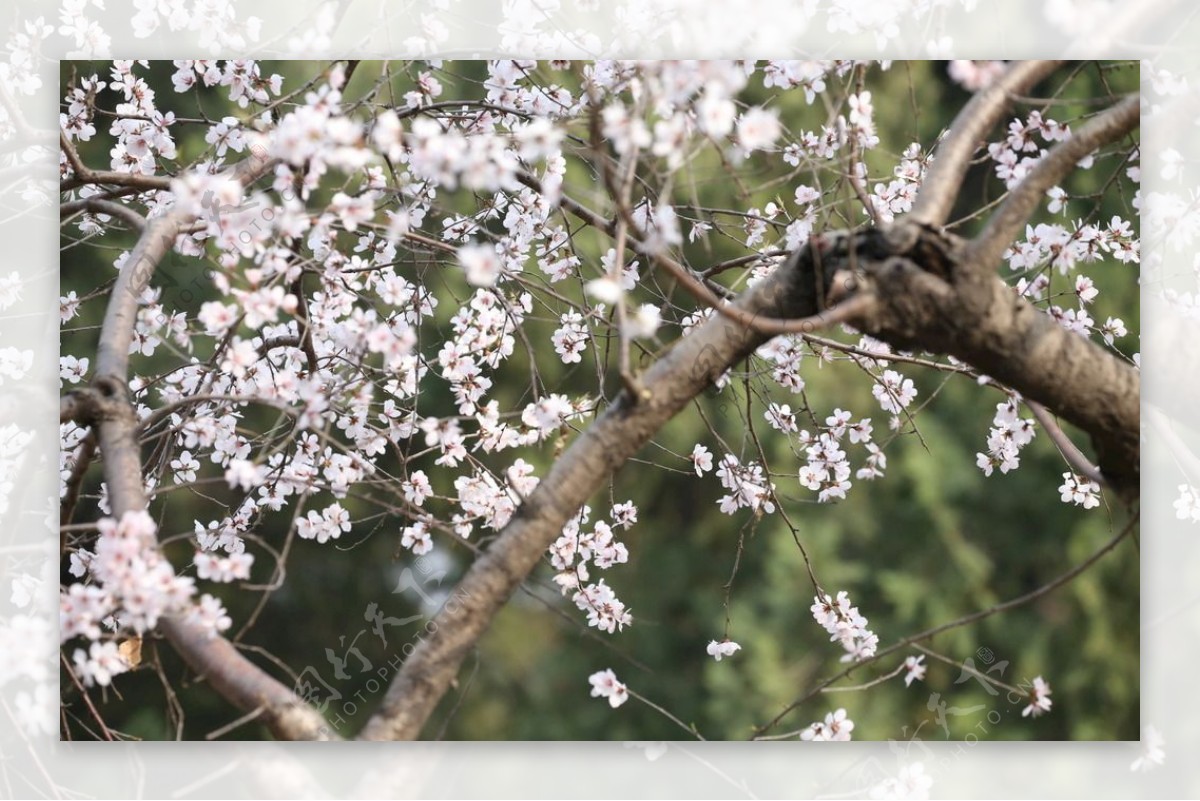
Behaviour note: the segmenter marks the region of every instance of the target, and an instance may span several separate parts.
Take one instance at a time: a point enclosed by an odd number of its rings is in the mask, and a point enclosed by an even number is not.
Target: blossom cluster
[[[1014,119],[1008,124],[1006,139],[988,145],[988,154],[995,163],[996,176],[1005,182],[1006,188],[1011,189],[1020,183],[1046,151],[1039,148],[1038,140],[1046,144],[1059,142],[1071,136],[1069,126],[1061,124],[1054,120],[1044,118],[1040,111],[1035,110],[1025,119]]]
[[[733,454],[726,454],[720,461],[716,473],[722,485],[729,493],[721,498],[719,502],[721,511],[731,515],[739,509],[747,508],[768,514],[774,513],[776,509],[773,501],[775,485],[767,480],[761,465],[752,461],[742,464]]]
[[[880,404],[883,410],[897,416],[910,405],[918,393],[911,378],[906,377],[894,370],[885,370],[872,387],[872,394]]]
[[[1062,473],[1063,483],[1058,489],[1061,494],[1061,500],[1065,503],[1069,503],[1080,506],[1085,509],[1097,508],[1100,504],[1100,487],[1098,483],[1088,478],[1069,472]]]
[[[882,476],[886,466],[886,455],[872,440],[873,429],[870,418],[864,418],[852,424],[850,412],[837,408],[825,420],[825,426],[814,435],[806,430],[800,432],[799,441],[805,448],[807,463],[799,469],[799,484],[818,493],[818,501],[825,502],[835,499],[844,499],[851,486],[849,479],[851,468],[848,456],[841,446],[844,437],[852,444],[861,444],[868,452],[864,465],[856,474],[856,478],[869,480]]]
[[[924,175],[925,170],[930,160],[928,155],[923,155],[920,143],[910,143],[903,152],[900,163],[894,168],[894,178],[887,183],[876,183],[869,198],[881,222],[890,222],[898,215],[906,213],[911,210]]]
[[[835,598],[827,594],[815,596],[813,605],[809,608],[815,620],[831,635],[829,640],[841,643],[846,653],[840,660],[844,662],[864,660],[875,655],[878,644],[878,636],[868,629],[868,621],[850,601],[847,592],[840,590]]]
[[[1019,398],[1011,397],[998,405],[987,439],[987,453],[977,453],[977,466],[989,477],[997,467],[1003,474],[1017,468],[1020,463],[1019,452],[1034,439],[1036,427],[1032,419],[1019,417]]]
[[[627,701],[629,697],[626,685],[618,680],[614,672],[610,669],[606,669],[589,675],[589,682],[592,687],[590,695],[594,697],[606,698],[613,709],[617,708]]]
[[[550,562],[557,572],[553,579],[564,594],[571,592],[571,599],[587,617],[588,625],[609,633],[621,630],[633,622],[632,614],[602,577],[597,583],[591,583],[589,564],[597,570],[606,570],[617,564],[627,563],[629,556],[628,548],[616,538],[616,530],[628,530],[637,522],[637,509],[630,501],[613,506],[611,513],[612,523],[598,518],[587,531],[592,511],[586,504],[564,527],[561,534],[549,548]]]
[[[852,741],[851,733],[854,728],[854,722],[848,718],[845,708],[840,708],[835,711],[826,714],[824,720],[814,722],[808,727],[801,731],[800,738],[806,741]]]
[[[94,580],[94,584],[71,584],[60,597],[60,635],[63,641],[79,634],[96,641],[101,635],[99,624],[113,614],[115,625],[140,634],[153,629],[161,617],[182,607],[196,591],[191,578],[176,575],[170,565],[157,549],[155,539],[157,527],[146,511],[125,512],[120,519],[102,518],[97,523],[99,533],[93,551],[81,550],[77,552],[79,572]]]
[[[1093,263],[1110,256],[1118,262],[1135,264],[1140,262],[1140,241],[1133,231],[1129,221],[1114,215],[1106,226],[1076,220],[1070,228],[1059,224],[1039,223],[1026,226],[1025,238],[1014,243],[1005,251],[1005,259],[1012,271],[1027,271],[1048,265],[1065,275],[1081,264]],[[1095,293],[1088,293],[1085,297],[1081,295],[1081,300],[1088,303],[1095,298]]]
[[[164,615],[181,614],[185,621],[212,636],[232,625],[219,599],[205,593],[196,605],[190,602],[196,591],[194,578],[177,575],[158,549],[155,538],[157,527],[146,511],[125,512],[120,519],[102,518],[96,523],[99,533],[92,551],[80,549],[71,554],[71,573],[84,581],[72,583],[60,592],[60,642],[80,636],[90,641],[86,649],[75,649],[72,658],[78,677],[88,685],[108,685],[114,676],[131,668],[119,652],[116,641],[105,637],[105,629],[111,634],[122,632],[140,635],[153,629]],[[222,582],[224,574],[247,576],[251,559],[223,560],[197,555],[198,572]]]

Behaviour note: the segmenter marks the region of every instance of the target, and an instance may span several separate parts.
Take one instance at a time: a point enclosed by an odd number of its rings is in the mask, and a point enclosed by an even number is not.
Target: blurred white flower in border
[[[1130,770],[1134,772],[1147,772],[1162,765],[1165,760],[1165,753],[1163,749],[1164,741],[1162,736],[1153,725],[1146,725],[1143,730],[1141,742],[1142,751],[1140,756],[1131,763]]]

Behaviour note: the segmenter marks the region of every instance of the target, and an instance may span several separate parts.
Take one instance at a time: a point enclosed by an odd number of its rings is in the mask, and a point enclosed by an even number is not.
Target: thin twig
[[[685,724],[672,714],[662,707],[634,691],[627,688],[627,691],[630,696],[638,700],[660,713],[692,736],[701,741],[706,741],[706,738],[693,728]]]
[[[851,665],[842,671],[820,682],[806,694],[791,703],[767,723],[756,728],[755,739],[765,739],[762,734],[776,726],[787,715],[837,681],[848,676],[858,668],[876,661],[899,650],[951,630],[1029,603],[1043,596],[1074,579],[1114,548],[1133,530],[1139,519],[1135,512],[1123,529],[1085,560],[1046,584],[1028,593],[904,638],[878,651],[872,656]]]
[[[261,705],[233,721],[214,730],[205,735],[205,739],[211,741],[221,737],[244,724],[252,721],[259,717],[266,709],[266,705]]]
[[[1106,486],[1107,482],[1098,467],[1090,462],[1078,447],[1070,440],[1054,418],[1043,406],[1035,401],[1025,398],[1024,402],[1065,459],[1077,473],[1102,486]]]
[[[945,655],[919,644],[913,644],[913,648],[945,664],[960,668],[965,673],[1012,693],[1023,695],[1023,691],[1019,688],[1004,682],[974,668],[964,661],[953,659]]]
[[[865,690],[883,683],[899,675],[906,668],[905,663],[902,663],[893,670],[875,679],[862,684],[823,688],[820,692],[825,693],[845,692]]]
[[[73,668],[67,661],[65,654],[60,653],[60,659],[73,683],[80,693],[90,713],[99,725],[104,738],[109,741],[113,741],[114,738],[110,730],[99,714],[86,690],[78,678]]]

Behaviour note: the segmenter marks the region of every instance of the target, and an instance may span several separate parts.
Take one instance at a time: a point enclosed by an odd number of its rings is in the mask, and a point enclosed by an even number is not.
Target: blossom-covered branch
[[[937,149],[937,161],[923,181],[921,192],[910,213],[910,220],[925,224],[940,225],[945,223],[955,202],[971,160],[980,143],[1001,118],[1011,101],[1012,96],[1026,91],[1053,72],[1061,65],[1061,60],[1013,61],[1004,73],[981,89],[957,115]]]
[[[115,61],[108,83],[93,74],[68,83],[60,125],[64,232],[138,237],[111,261],[115,278],[73,283],[60,300],[64,325],[91,303],[107,303],[95,353],[63,353],[61,413],[64,559],[74,580],[61,587],[65,642],[82,637],[67,666],[85,690],[131,668],[117,649],[123,637],[161,632],[206,683],[245,714],[216,733],[257,720],[279,738],[341,738],[345,721],[327,706],[342,691],[307,668],[290,688],[243,657],[239,646],[282,587],[299,581],[288,563],[323,548],[390,538],[402,593],[420,586],[416,567],[442,563],[460,579],[436,593],[419,590],[424,628],[380,677],[381,703],[362,712],[362,739],[416,739],[459,678],[460,668],[518,588],[561,594],[568,624],[613,638],[638,623],[620,588],[637,543],[638,506],[618,497],[614,477],[630,461],[713,485],[713,514],[744,519],[724,600],[725,622],[694,644],[724,671],[754,657],[752,641],[737,635],[734,582],[761,529],[787,528],[815,590],[813,613],[834,656],[857,665],[879,658],[878,639],[845,588],[820,586],[808,526],[793,519],[793,495],[825,505],[853,498],[860,484],[885,479],[890,451],[909,434],[925,442],[918,420],[938,394],[915,370],[1001,397],[982,404],[987,450],[973,455],[981,478],[1017,469],[1042,420],[1020,417],[1023,399],[1091,434],[1106,485],[1129,498],[1136,492],[1136,370],[1115,342],[1129,333],[1118,317],[1096,324],[1086,310],[1101,288],[1082,272],[1051,293],[1049,275],[1102,257],[1136,263],[1139,244],[1128,220],[1039,223],[1003,253],[1013,280],[973,271],[972,244],[943,227],[974,154],[1016,94],[1056,71],[1055,63],[965,67],[977,92],[936,150],[906,140],[886,156],[868,77],[889,66],[855,62],[493,62],[462,72],[433,63],[403,64],[335,63],[290,93],[256,61],[195,60],[171,64],[175,98],[215,93],[230,113],[175,116],[143,77],[153,65]],[[1055,214],[1073,200],[1061,170],[1112,137],[1049,119],[1049,106],[1013,121],[986,153],[1008,198],[998,214]],[[1088,513],[1103,491],[1083,474],[1054,472],[1045,494]],[[242,613],[195,587],[201,581],[262,593],[231,641],[222,635]],[[583,674],[614,709],[637,695],[598,665]],[[809,739],[848,739],[856,723],[834,711],[804,730]],[[376,599],[362,617],[380,641],[415,617],[391,617]],[[838,362],[849,368],[833,403],[810,370]],[[661,430],[694,403],[696,436],[681,446]],[[270,581],[250,582],[256,556],[270,556]],[[925,668],[915,656],[893,672],[920,681]],[[97,442],[105,481],[85,477]],[[115,177],[86,167],[107,149]],[[697,181],[706,163],[719,173],[716,189]],[[707,414],[703,393],[712,392],[726,421]],[[348,659],[325,649],[340,681]],[[102,118],[111,138],[92,145]],[[90,523],[72,521],[85,500]]]

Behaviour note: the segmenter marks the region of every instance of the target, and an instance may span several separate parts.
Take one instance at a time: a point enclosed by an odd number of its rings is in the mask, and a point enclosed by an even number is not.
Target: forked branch
[[[1135,94],[1122,99],[1105,111],[1096,116],[1049,151],[1017,186],[1010,191],[998,210],[990,217],[985,228],[968,246],[967,259],[974,269],[985,272],[993,270],[1005,249],[1012,243],[1037,207],[1045,199],[1045,193],[1056,185],[1084,158],[1099,148],[1119,140],[1137,127],[1140,119],[1140,100]]]
[[[132,339],[140,297],[157,267],[172,248],[178,235],[195,220],[186,210],[172,209],[147,225],[114,285],[101,329],[96,369],[90,397],[81,394],[63,402],[62,415],[78,414],[85,397],[90,401],[113,515],[119,519],[126,512],[146,509],[141,454],[137,436],[138,421],[128,394],[129,345]],[[263,721],[280,739],[334,739],[323,717],[290,689],[242,656],[228,641],[177,615],[160,620],[159,628],[183,658],[223,696],[244,712],[263,708]],[[255,155],[240,164],[235,175],[247,185],[271,169],[273,161]]]
[[[936,151],[936,158],[924,180],[918,197],[908,217],[913,221],[931,225],[941,225],[945,223],[958,196],[961,185],[973,155],[987,134],[1005,114],[1013,95],[1024,93],[1049,75],[1064,62],[1058,61],[1026,61],[1012,63],[1005,73],[973,97],[955,118]]]

